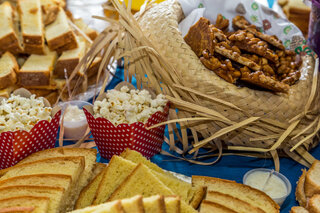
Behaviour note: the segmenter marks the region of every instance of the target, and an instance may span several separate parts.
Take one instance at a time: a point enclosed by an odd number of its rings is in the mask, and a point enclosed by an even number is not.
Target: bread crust
[[[219,204],[212,202],[204,200],[201,205],[200,208],[200,213],[208,213],[204,210],[201,209],[206,208],[203,206],[208,206],[210,208],[209,206],[212,206],[213,208],[221,210],[221,212],[230,213],[236,213],[236,212],[230,209],[225,206],[223,206]]]
[[[44,45],[38,45],[28,44],[24,44],[24,53],[31,54],[43,55],[45,53],[44,50]]]
[[[0,39],[0,50],[4,52],[4,51],[9,50],[14,53],[19,53],[23,52],[23,48],[21,46],[19,42],[19,40],[17,36],[13,31],[12,33],[8,34],[4,37]]]
[[[191,199],[189,204],[195,209],[197,209],[201,203],[205,196],[206,195],[207,187],[203,187],[201,186],[196,188],[193,196],[192,199]]]
[[[299,203],[300,206],[306,207],[307,203],[307,199],[305,193],[305,181],[306,173],[307,173],[306,169],[303,169],[302,172],[303,172],[298,181],[295,194],[296,195],[296,199]]]
[[[307,210],[311,213],[319,213],[320,211],[320,203],[319,205],[320,198],[320,194],[314,194],[316,195],[312,196],[312,199],[311,197],[308,203],[308,207]]]
[[[72,32],[74,31],[68,31],[68,32],[50,40],[47,40],[48,45],[51,50],[56,50],[60,52],[63,51],[74,49],[78,47],[78,44],[74,33]]]
[[[318,165],[319,161],[315,161],[312,165],[310,169],[308,170],[306,174],[304,187],[305,191],[306,198],[307,197],[311,197],[315,194],[316,194],[320,193],[320,186],[311,179],[311,174],[315,169],[317,163]]]
[[[48,71],[27,71],[25,72],[20,70],[18,73],[19,84],[23,86],[46,86],[50,84],[50,72]]]

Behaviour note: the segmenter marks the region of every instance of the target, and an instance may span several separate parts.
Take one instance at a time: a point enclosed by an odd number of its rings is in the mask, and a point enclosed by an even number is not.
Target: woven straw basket
[[[170,136],[169,144],[171,149],[181,154],[188,153],[193,153],[197,154],[200,147],[205,147],[213,151],[218,150],[221,157],[222,149],[259,153],[263,156],[271,156],[277,159],[280,150],[301,163],[308,166],[315,159],[306,151],[317,144],[320,125],[319,111],[320,107],[320,97],[318,75],[314,59],[310,56],[303,56],[302,76],[298,83],[292,86],[288,94],[279,94],[251,89],[245,87],[241,88],[226,82],[211,71],[204,67],[196,55],[185,42],[178,29],[178,24],[183,18],[182,8],[176,0],[168,0],[160,4],[144,5],[139,13],[134,16],[115,0],[111,0],[115,8],[107,8],[116,10],[120,14],[120,18],[118,22],[104,18],[113,23],[93,44],[93,48],[97,48],[96,53],[104,46],[105,50],[104,61],[104,67],[114,59],[125,57],[125,79],[131,81],[132,76],[136,76],[138,87],[151,88],[157,93],[164,92],[172,105],[168,125]],[[84,60],[89,60],[95,55],[93,50],[91,54],[87,55]],[[175,133],[182,146],[178,146],[174,138]],[[192,134],[192,140],[187,136],[187,128]],[[176,123],[180,123],[180,133],[177,129]],[[188,142],[192,141],[191,146]]]

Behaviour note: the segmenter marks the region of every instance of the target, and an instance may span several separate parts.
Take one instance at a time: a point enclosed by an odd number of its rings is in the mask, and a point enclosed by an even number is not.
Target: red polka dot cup
[[[169,103],[167,103],[162,113],[159,111],[150,116],[145,124],[141,122],[137,122],[130,124],[126,124],[126,123],[115,126],[108,120],[102,117],[94,118],[93,113],[93,107],[88,105],[83,109],[96,144],[98,148],[99,152],[103,158],[111,159],[112,155],[119,155],[127,148],[138,151],[147,158],[149,158],[160,152],[162,145],[164,137],[164,133],[165,125],[150,129],[147,128],[160,123],[167,121],[169,110]],[[101,96],[96,100],[102,100],[103,98]]]
[[[20,130],[16,131],[9,131],[0,133],[0,169],[4,169],[13,166],[23,159],[31,154],[45,149],[54,148],[60,121],[61,111],[59,107],[54,107],[52,111],[52,118],[50,122],[44,120],[37,122],[33,128],[29,131],[24,131]],[[19,95],[25,97],[30,97],[31,93],[24,89],[19,89],[14,92],[15,95]],[[45,99],[45,105],[50,106],[49,102]]]

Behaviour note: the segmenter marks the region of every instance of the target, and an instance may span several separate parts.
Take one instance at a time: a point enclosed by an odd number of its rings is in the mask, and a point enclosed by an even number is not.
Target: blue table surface
[[[187,176],[198,175],[216,177],[230,180],[234,180],[242,184],[242,179],[245,173],[250,170],[256,168],[267,168],[274,169],[273,159],[265,159],[249,157],[235,156],[223,156],[216,164],[209,166],[198,165],[159,154],[151,158],[151,161],[157,164],[164,169],[183,174]],[[280,158],[280,172],[288,178],[292,185],[292,190],[289,196],[281,208],[281,213],[285,213],[289,212],[292,206],[295,206],[299,204],[295,201],[295,193],[296,183],[302,172],[300,171],[305,167],[294,161],[288,158]],[[115,87],[119,82],[123,81],[123,69],[117,69],[116,75],[108,86],[107,90]],[[320,154],[320,148],[319,146],[311,151],[312,155],[317,158]],[[169,153],[169,148],[167,144],[163,142],[163,150],[168,151]],[[98,153],[98,161],[105,163],[109,161],[102,159]],[[212,161],[212,159],[207,159],[202,161],[204,162]],[[176,153],[170,152],[172,155]]]

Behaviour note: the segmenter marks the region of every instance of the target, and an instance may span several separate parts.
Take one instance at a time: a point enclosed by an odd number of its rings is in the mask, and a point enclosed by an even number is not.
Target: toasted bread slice
[[[108,213],[126,213],[123,209],[123,208],[120,201],[117,200],[117,201],[110,202],[95,206],[88,207],[86,208],[73,211],[70,213],[101,213],[99,212]]]
[[[165,199],[166,212],[169,213],[180,213],[180,208],[181,202],[179,197],[177,196],[166,196]]]
[[[193,186],[206,186],[208,191],[213,191],[231,195],[231,196],[236,197],[241,200],[251,204],[251,205],[259,208],[266,212],[271,213],[273,212],[278,213],[280,208],[270,197],[263,192],[246,185],[240,184],[233,181],[223,180],[223,179],[201,176],[192,176],[192,182]]]
[[[320,211],[320,194],[316,194],[314,195],[309,199],[308,206],[307,208],[310,213],[319,213]]]
[[[67,76],[69,77],[84,55],[86,50],[86,43],[83,41],[79,41],[78,44],[79,44],[77,48],[63,52],[61,56],[58,58],[54,71],[54,75],[55,75],[60,78],[64,78],[65,76],[64,70],[65,68],[67,72]]]
[[[316,160],[312,165],[306,174],[304,187],[306,196],[308,197],[312,197],[315,194],[319,194],[320,192],[320,161]]]
[[[74,20],[74,24],[81,30],[93,41],[98,36],[98,32],[95,30],[94,30],[87,25],[83,20],[84,19],[79,18]]]
[[[138,195],[131,198],[123,199],[122,198],[121,203],[125,212],[143,213],[145,213],[144,205],[143,200],[141,195]]]
[[[15,26],[16,26],[16,20],[17,16],[16,12],[8,1],[4,1],[0,6],[0,52],[2,52],[8,50],[14,53],[24,52],[22,47],[19,39],[19,35],[17,30]]]
[[[1,89],[14,85],[17,79],[16,76],[16,72],[18,72],[19,68],[19,67],[15,58],[10,52],[7,52],[1,56],[0,61],[0,89]]]
[[[97,189],[99,186],[103,176],[106,169],[106,164],[98,163],[96,166],[95,170],[94,168],[94,173],[92,179],[86,187],[82,189],[82,190],[77,200],[75,205],[75,209],[81,209],[91,205],[93,202]]]
[[[14,197],[0,200],[0,209],[11,207],[21,207],[30,206],[34,207],[33,211],[31,212],[36,213],[42,213],[47,212],[49,205],[50,200],[48,197],[44,197],[26,196],[22,196],[18,197]]]
[[[200,209],[200,213],[237,213],[237,211],[234,211],[223,205],[222,205],[212,202],[204,200],[201,204]]]
[[[78,47],[78,45],[76,37],[73,31],[69,25],[67,15],[66,17],[65,11],[61,8],[59,8],[59,11],[55,21],[47,26],[46,26],[45,30],[45,34],[48,45],[51,50],[54,50],[59,49],[60,51],[74,49]]]
[[[230,195],[221,193],[219,192],[212,191],[208,191],[206,196],[206,200],[212,202],[219,204],[223,206],[225,205],[228,208],[236,212],[243,213],[251,212],[258,213],[264,213],[265,211],[246,202]]]
[[[4,208],[0,209],[0,213],[31,213],[33,212],[35,208],[34,207],[30,207],[24,206],[26,207],[12,207]]]
[[[160,195],[157,195],[146,198],[143,198],[143,204],[145,211],[145,213],[166,213],[165,203],[164,200],[164,196]]]
[[[95,205],[100,204],[106,201],[111,195],[114,191],[130,174],[135,168],[136,164],[122,158],[118,156],[114,155],[111,159],[108,165],[97,190],[93,203]]]
[[[18,9],[20,17],[21,25],[22,39],[23,37],[24,52],[30,54],[44,54],[44,35],[42,19],[41,6],[40,0],[18,0]]]
[[[52,74],[53,69],[57,56],[56,52],[54,52],[46,51],[46,55],[39,55],[33,54],[30,56],[28,58],[21,68],[17,73],[18,74],[19,84],[23,86],[46,86],[50,85],[50,81]]]
[[[307,200],[305,192],[305,180],[306,174],[307,172],[306,169],[302,170],[302,172],[303,172],[298,181],[295,194],[296,196],[296,200],[299,202],[300,206],[306,207],[307,203]]]
[[[48,213],[58,213],[65,210],[64,209],[66,204],[64,199],[64,189],[59,187],[34,186],[10,186],[6,187],[1,187],[0,190],[0,200],[5,199],[12,198],[20,196],[29,196],[44,197],[48,197],[50,200],[48,208]]]
[[[308,213],[310,212],[303,207],[299,206],[295,206],[291,208],[290,213]]]

